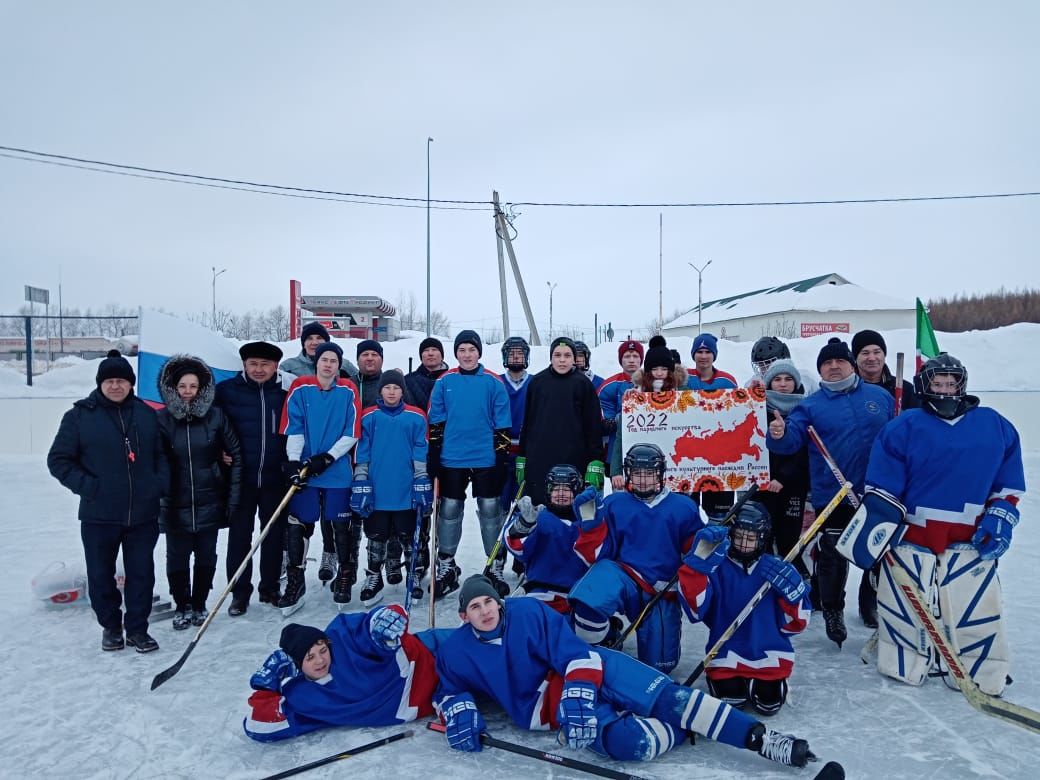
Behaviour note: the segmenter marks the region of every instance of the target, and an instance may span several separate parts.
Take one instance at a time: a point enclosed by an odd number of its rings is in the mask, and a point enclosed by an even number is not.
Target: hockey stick
[[[898,416],[902,410],[903,400],[903,389],[905,356],[903,352],[897,352],[897,372],[895,388],[895,415]]]
[[[480,740],[483,745],[500,749],[556,765],[588,773],[596,776],[618,780],[647,780],[641,776],[617,771],[586,762],[497,739],[484,732],[480,736]],[[445,733],[445,725],[435,720],[428,723],[427,729],[441,733]]]
[[[498,556],[502,549],[502,534],[500,533],[493,546],[482,573],[486,577],[490,572],[494,562]],[[519,485],[513,500],[505,517],[505,522],[511,517],[522,494],[524,488],[526,484],[526,480],[522,480]]]
[[[422,511],[421,507],[416,507],[416,521],[411,550],[411,556],[407,576],[405,581],[406,585],[406,590],[404,608],[407,619],[410,615],[410,611],[413,599],[412,593],[413,591],[415,574],[420,541],[422,520]]]
[[[363,752],[395,742],[415,735],[411,729],[391,736],[362,745],[356,748],[345,751],[275,774],[264,777],[262,780],[279,780],[345,759],[351,758]]]
[[[697,680],[725,644],[740,627],[771,587],[770,583],[764,582],[726,630],[722,634],[693,672],[682,685],[688,687]],[[822,527],[828,516],[835,510],[851,491],[852,487],[851,483],[845,482],[838,492],[816,518],[783,560],[789,563],[795,559],[803,548]]]
[[[614,641],[608,648],[612,650],[620,649],[629,635],[642,623],[655,605],[663,598],[665,593],[674,588],[678,581],[678,570],[663,588],[654,594],[637,616]],[[757,483],[753,483],[751,488],[738,500],[725,516],[719,521],[718,525],[727,525],[736,517],[740,510],[754,494],[758,492],[759,488]]]
[[[818,449],[826,464],[833,474],[839,485],[844,485],[847,481],[841,471],[833,457],[827,449],[821,438],[813,426],[809,425],[807,429],[810,438]],[[848,501],[853,508],[858,509],[860,505],[859,497],[850,489],[847,494]]]
[[[945,632],[928,606],[923,603],[921,596],[912,578],[895,556],[888,550],[884,560],[899,589],[910,605],[932,643],[945,661],[950,675],[971,706],[984,713],[1040,734],[1040,712],[1007,701],[981,691],[964,666],[956,650],[947,638]]]
[[[428,624],[429,628],[435,628],[435,585],[438,560],[438,540],[437,535],[439,504],[439,478],[434,478],[434,502],[433,511],[431,515],[430,550],[429,605],[429,619]]]
[[[228,583],[214,607],[176,663],[156,675],[151,682],[150,690],[154,690],[178,673],[197,645],[202,636],[218,613],[222,604],[233,588],[277,519],[285,509],[292,497],[299,488],[295,485],[290,485],[289,489],[273,513]],[[306,477],[307,470],[305,466],[299,473],[301,478]]]

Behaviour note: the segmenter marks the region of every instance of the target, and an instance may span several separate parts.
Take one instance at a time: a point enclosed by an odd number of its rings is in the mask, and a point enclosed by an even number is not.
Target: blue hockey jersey
[[[510,449],[510,455],[516,455],[518,451],[520,433],[523,423],[527,391],[531,378],[531,374],[525,372],[522,379],[519,383],[514,383],[508,374],[502,374],[500,378],[508,396],[511,422],[510,431],[511,444]]]
[[[526,575],[525,592],[531,597],[545,602],[558,611],[569,613],[570,607],[565,597],[572,587],[588,570],[588,563],[576,552],[575,547],[580,531],[580,521],[576,518],[561,518],[548,509],[544,507],[538,515],[534,529],[527,536],[514,536],[509,533],[513,523],[508,524],[504,530],[506,546],[513,555],[524,564]]]
[[[374,509],[382,511],[395,511],[409,509],[413,506],[413,485],[415,474],[413,462],[427,462],[428,445],[426,415],[419,408],[401,403],[394,407],[387,407],[381,398],[361,415],[361,437],[354,458],[357,464],[368,464],[368,475],[373,484]]]
[[[771,587],[762,600],[722,648],[706,669],[707,676],[713,679],[722,679],[736,676],[766,680],[787,679],[793,670],[794,650],[789,637],[804,630],[809,622],[811,609],[808,591],[796,605],[790,602]],[[758,560],[746,571],[742,565],[727,557],[709,576],[682,565],[679,570],[679,586],[684,610],[691,621],[702,621],[710,628],[706,650],[711,648],[764,583],[763,579],[755,574]]]
[[[290,387],[283,406],[280,433],[290,437],[302,435],[304,443],[299,460],[305,460],[312,455],[327,452],[346,436],[357,441],[360,435],[360,398],[356,388],[350,380],[339,378],[329,390],[322,389],[316,376],[304,376],[296,379]],[[346,454],[339,457],[322,474],[308,479],[308,486],[320,488],[341,488],[350,487],[352,480],[351,458]]]
[[[938,554],[954,543],[970,541],[987,503],[1002,497],[1015,504],[1026,489],[1019,436],[1013,425],[993,409],[978,406],[952,421],[943,420],[921,409],[908,409],[884,427],[873,445],[866,475],[867,484],[891,494],[906,506],[908,525],[903,541],[923,546]]]
[[[499,376],[479,365],[474,373],[463,373],[457,368],[447,371],[436,381],[431,395],[428,416],[430,425],[444,423],[445,427],[440,461],[441,465],[453,468],[486,468],[495,465],[494,430],[511,428],[509,400]]]
[[[682,556],[691,546],[693,536],[705,525],[698,508],[689,498],[671,492],[666,489],[648,504],[627,492],[614,492],[597,507],[595,519],[581,523],[581,532],[575,546],[576,551],[590,565],[599,559],[614,560],[631,575],[644,591],[651,593],[663,588],[678,571]]]
[[[506,599],[502,614],[504,628],[500,638],[489,640],[482,639],[468,623],[459,627],[441,645],[437,654],[437,674],[441,681],[433,700],[439,713],[450,706],[454,697],[465,694],[493,699],[505,710],[514,724],[523,729],[546,730],[558,728],[557,709],[564,682],[581,681],[599,688],[603,677],[603,660],[590,646],[575,635],[563,616],[535,599],[522,597]]]
[[[688,377],[685,389],[696,390],[709,390],[732,389],[738,388],[739,386],[732,374],[714,368],[711,378],[706,381],[701,379],[696,369],[691,368],[687,370]]]

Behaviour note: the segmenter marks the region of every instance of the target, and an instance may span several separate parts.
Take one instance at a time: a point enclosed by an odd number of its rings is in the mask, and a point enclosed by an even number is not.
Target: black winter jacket
[[[164,364],[159,377],[159,391],[167,407],[157,413],[170,471],[170,489],[161,502],[160,529],[166,531],[194,532],[227,526],[229,510],[233,511],[239,504],[242,472],[242,454],[238,437],[226,415],[219,409],[212,406],[215,391],[212,375],[204,362],[191,356],[175,355]],[[175,388],[178,380],[185,370],[199,377],[199,394],[187,404],[179,398]],[[230,468],[224,465],[222,456],[226,452],[233,458]]]
[[[284,477],[282,467],[286,460],[285,437],[279,433],[279,423],[287,392],[282,386],[277,373],[261,386],[243,373],[216,384],[214,404],[226,414],[239,438],[243,456],[243,482],[256,488],[263,486],[284,486]]]
[[[157,523],[161,498],[166,491],[169,477],[155,411],[132,393],[120,404],[112,403],[97,389],[84,399],[77,401],[63,417],[47,458],[49,472],[80,498],[78,517],[81,521],[130,525]]]
[[[447,364],[442,363],[441,367],[433,371],[428,370],[425,366],[421,365],[414,371],[408,373],[405,377],[404,399],[406,403],[416,406],[424,410],[428,410],[429,402],[435,381],[448,370]]]

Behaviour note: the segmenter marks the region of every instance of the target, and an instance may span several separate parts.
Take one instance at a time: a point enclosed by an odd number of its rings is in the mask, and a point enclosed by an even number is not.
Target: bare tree
[[[690,310],[676,307],[671,313],[666,315],[662,320],[660,317],[655,317],[644,324],[640,330],[640,340],[646,341],[654,335],[661,333],[663,327],[689,311]]]
[[[413,291],[399,290],[395,304],[401,329],[405,330],[426,331],[425,309],[420,307]],[[430,333],[449,335],[451,324],[449,318],[441,312],[431,309],[431,322]]]

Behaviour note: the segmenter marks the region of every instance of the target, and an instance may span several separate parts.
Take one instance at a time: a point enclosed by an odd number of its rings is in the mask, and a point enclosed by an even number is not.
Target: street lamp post
[[[431,137],[427,137],[427,147],[426,145],[427,179],[426,220],[426,263],[427,267],[426,292],[426,334],[428,338],[431,334],[431,249],[430,226],[431,200],[430,202],[430,144],[435,140]]]
[[[216,330],[216,278],[227,271],[227,269],[222,269],[218,272],[214,265],[211,269],[213,274],[212,279],[212,311],[211,328]]]
[[[557,283],[551,283],[547,281],[546,283],[549,288],[550,293],[549,298],[549,339],[551,343],[553,333],[553,290],[557,287]]]
[[[698,273],[698,334],[701,334],[702,310],[702,273],[712,261],[708,260],[704,265],[699,268],[691,263],[687,263]]]

